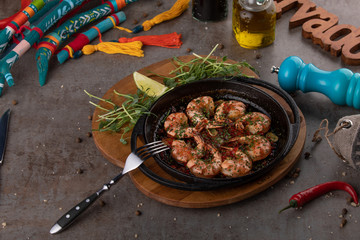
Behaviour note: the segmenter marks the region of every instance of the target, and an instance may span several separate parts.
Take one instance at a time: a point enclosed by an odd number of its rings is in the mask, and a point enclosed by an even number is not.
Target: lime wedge
[[[133,76],[137,88],[144,92],[148,95],[152,97],[158,97],[164,94],[168,89],[166,86],[144,75],[134,71]]]

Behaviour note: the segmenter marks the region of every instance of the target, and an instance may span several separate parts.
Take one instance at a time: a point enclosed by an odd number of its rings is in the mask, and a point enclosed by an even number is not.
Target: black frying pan
[[[168,161],[170,153],[161,154],[154,157],[155,161],[170,175],[181,181],[173,181],[159,176],[150,169],[144,164],[139,167],[144,174],[153,180],[166,186],[183,190],[207,190],[238,185],[251,181],[264,175],[280,162],[291,149],[297,138],[300,125],[300,116],[296,105],[292,98],[284,91],[273,85],[261,80],[242,77],[236,77],[229,80],[222,78],[216,78],[199,81],[176,88],[160,97],[153,105],[150,110],[152,114],[142,117],[135,126],[131,139],[131,149],[135,149],[138,136],[143,136],[145,143],[151,142],[159,139],[158,131],[172,107],[184,106],[193,99],[200,96],[211,96],[215,99],[229,99],[239,100],[247,104],[251,109],[261,112],[270,116],[272,123],[271,131],[275,132],[279,138],[275,151],[263,166],[256,167],[254,171],[247,175],[235,178],[214,178],[210,179],[197,177],[191,174],[183,172],[173,167]],[[291,108],[294,116],[294,122],[292,123],[284,108],[271,96],[253,85],[264,87],[280,95],[288,104]]]

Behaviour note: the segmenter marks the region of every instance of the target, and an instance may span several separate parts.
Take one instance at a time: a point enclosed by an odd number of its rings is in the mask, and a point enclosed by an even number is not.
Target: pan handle
[[[131,151],[134,152],[136,150],[137,146],[137,140],[138,136],[143,136],[144,129],[143,129],[146,117],[146,116],[143,115],[143,116],[139,118],[132,131],[131,138]]]

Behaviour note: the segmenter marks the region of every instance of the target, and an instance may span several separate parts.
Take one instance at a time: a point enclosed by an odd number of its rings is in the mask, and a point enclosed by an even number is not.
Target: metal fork
[[[126,160],[125,165],[121,173],[113,178],[109,183],[104,184],[102,188],[82,201],[71,209],[60,218],[51,229],[49,233],[53,234],[57,233],[63,230],[67,227],[80,215],[101,196],[104,192],[110,189],[112,185],[116,184],[125,174],[135,169],[140,166],[143,162],[154,155],[169,149],[162,141],[156,141],[144,145],[138,148],[128,156]]]

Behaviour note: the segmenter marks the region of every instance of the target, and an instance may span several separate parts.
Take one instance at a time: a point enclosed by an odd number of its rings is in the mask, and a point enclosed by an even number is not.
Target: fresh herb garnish
[[[144,114],[150,114],[149,109],[152,104],[156,98],[148,96],[145,92],[138,90],[136,94],[122,94],[114,90],[114,95],[120,97],[124,97],[125,99],[121,106],[116,105],[110,100],[100,98],[93,95],[85,91],[88,96],[110,104],[113,107],[108,109],[103,107],[99,104],[96,104],[90,100],[90,104],[104,111],[104,114],[98,115],[98,121],[100,121],[98,129],[93,129],[96,131],[109,131],[121,133],[120,142],[127,145],[125,134],[131,131],[135,125],[138,119]]]
[[[103,99],[95,96],[85,91],[88,96],[107,103],[112,106],[108,109],[103,107],[90,101],[91,104],[105,112],[104,114],[98,115],[98,121],[100,121],[99,128],[92,131],[109,131],[121,133],[120,142],[127,145],[125,134],[131,131],[140,117],[144,114],[150,114],[149,110],[150,106],[154,103],[157,97],[151,97],[141,90],[137,90],[137,93],[133,94],[122,94],[114,90],[115,95],[119,97],[124,97],[125,100],[120,107],[114,103],[109,99]],[[216,45],[212,51],[205,57],[194,54],[195,58],[188,62],[183,62],[179,59],[175,57],[173,59],[175,69],[168,74],[175,74],[174,77],[161,76],[165,85],[170,88],[172,88],[206,78],[217,77],[222,77],[229,76],[229,79],[234,76],[247,76],[241,72],[240,68],[245,67],[250,69],[256,71],[251,65],[244,61],[235,63],[227,63],[227,56],[224,57],[219,61],[210,57],[216,49],[218,45]]]
[[[173,62],[176,68],[169,74],[175,74],[175,77],[170,77],[162,76],[164,83],[167,87],[172,88],[189,83],[203,79],[215,77],[224,77],[228,76],[230,80],[230,78],[236,76],[247,76],[242,73],[241,67],[245,67],[250,69],[256,72],[256,71],[250,64],[245,61],[234,63],[227,63],[227,57],[225,56],[219,61],[210,57],[216,49],[218,45],[216,45],[212,51],[205,57],[202,57],[194,53],[195,58],[188,62],[182,62],[179,58],[175,57],[173,58]]]

